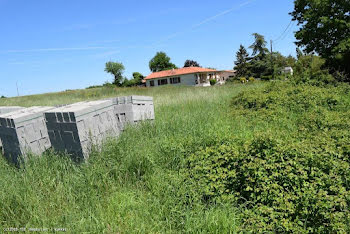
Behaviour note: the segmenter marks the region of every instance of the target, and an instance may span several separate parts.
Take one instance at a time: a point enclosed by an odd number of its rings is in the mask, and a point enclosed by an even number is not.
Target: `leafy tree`
[[[313,74],[319,72],[324,64],[325,62],[325,60],[318,56],[310,54],[311,55],[305,55],[300,57],[297,62],[295,68],[295,73],[298,74],[296,75],[301,74],[307,70],[310,70]]]
[[[238,77],[242,77],[247,75],[248,69],[249,55],[247,51],[243,45],[240,45],[240,47],[236,54],[236,58],[235,65],[234,69],[237,71],[237,75]]]
[[[290,55],[286,57],[284,56],[279,52],[274,52],[272,55],[272,60],[274,65],[280,70],[285,67],[294,67],[296,62],[296,59],[292,56]]]
[[[253,50],[252,55],[257,57],[254,58],[262,59],[265,57],[268,52],[268,50],[266,47],[267,43],[263,35],[256,33],[251,34],[254,36],[255,40],[254,42],[249,48]]]
[[[133,75],[133,80],[134,80],[136,85],[138,85],[142,84],[142,80],[145,78],[142,74],[138,72],[135,72],[131,75]]]
[[[271,61],[269,57],[268,59],[266,55],[264,58],[258,59],[252,59],[250,63],[248,65],[248,75],[251,76],[258,78],[263,78],[266,76],[271,76],[271,77],[267,79],[273,78],[272,77],[273,70],[272,72],[271,67]]]
[[[166,53],[162,52],[157,52],[157,54],[151,59],[149,63],[149,67],[152,72],[156,72],[173,69],[177,68],[176,65],[170,62],[170,57],[167,56]]]
[[[193,60],[186,60],[184,66],[185,67],[200,67],[199,63]]]
[[[136,84],[134,79],[129,79],[131,80],[125,79],[124,79],[121,85],[123,87],[130,87],[138,85]]]
[[[279,52],[273,52],[271,57],[271,52],[265,55],[269,55],[259,59],[252,59],[248,64],[248,75],[255,77],[266,79],[271,79],[280,75],[281,72],[284,67],[294,67],[296,62],[296,60],[294,57],[290,56],[285,57]],[[271,63],[272,61],[273,66],[272,68]]]
[[[267,56],[266,56],[269,52],[267,48],[266,47],[267,43],[263,35],[261,35],[257,33],[253,33],[254,39],[254,43],[248,48],[252,49],[252,57],[248,67],[248,75],[251,76],[263,78],[263,76],[272,76],[273,72],[271,68],[271,59],[267,60]]]
[[[125,69],[124,65],[122,63],[109,61],[109,62],[106,63],[105,67],[105,71],[112,74],[114,77],[114,84],[116,85],[121,86],[123,80],[123,76],[122,75]]]
[[[333,76],[329,74],[329,70],[324,68],[325,60],[319,56],[311,54],[307,54],[300,57],[299,58],[295,65],[294,80],[297,83],[306,83],[319,86],[319,85],[328,84],[334,84],[335,80]]]
[[[350,17],[350,0],[294,0],[294,11],[290,13],[292,16],[294,21],[297,21],[300,28],[295,35],[297,39],[296,44],[305,48],[306,53],[316,52],[323,58],[326,60],[326,66],[330,67],[333,71],[337,70],[344,71],[348,74],[348,81],[350,81]]]
[[[125,87],[130,87],[140,85],[142,84],[142,79],[143,81],[144,77],[141,73],[137,72],[132,73],[133,79],[124,79],[123,83],[122,81],[122,86]]]
[[[238,77],[247,77],[251,76],[268,80],[279,75],[284,67],[291,66],[289,67],[294,67],[296,60],[294,57],[290,56],[285,57],[281,53],[277,52],[270,53],[266,47],[267,42],[265,41],[264,36],[257,33],[254,33],[253,35],[255,39],[254,43],[248,48],[253,49],[252,54],[255,57],[250,57],[247,51],[242,44],[240,48],[236,54],[236,60],[234,69],[237,70]]]

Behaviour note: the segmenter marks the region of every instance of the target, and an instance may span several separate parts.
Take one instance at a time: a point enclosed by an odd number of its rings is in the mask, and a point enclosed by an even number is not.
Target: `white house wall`
[[[196,85],[196,76],[197,78],[196,74],[185,74],[187,75],[183,75],[171,77],[167,77],[168,85],[185,85],[192,86]],[[170,82],[170,78],[174,78],[175,77],[180,77],[181,82],[176,84],[171,84]],[[164,78],[160,78],[158,79],[152,79],[153,82],[154,80],[154,86],[152,86],[153,88],[154,87],[158,86],[158,80],[166,79]],[[152,87],[150,86],[150,81],[152,80],[147,80],[146,82],[146,86],[148,87]]]

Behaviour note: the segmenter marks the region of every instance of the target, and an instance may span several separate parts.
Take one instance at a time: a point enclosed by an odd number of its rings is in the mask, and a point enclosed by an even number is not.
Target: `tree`
[[[138,85],[142,84],[142,80],[145,78],[142,74],[138,72],[135,72],[131,75],[133,75],[133,79],[135,84]]]
[[[297,21],[300,28],[296,33],[295,36],[297,40],[296,44],[303,47],[307,53],[315,52],[326,60],[326,66],[330,68],[333,72],[337,70],[344,71],[348,76],[348,81],[350,81],[350,22],[350,0],[294,0],[294,11],[290,13],[292,16],[294,21]]]
[[[123,64],[122,63],[109,61],[109,62],[106,63],[105,67],[105,71],[114,75],[114,84],[118,86],[122,86],[121,85],[123,81],[123,77],[122,75],[125,69]]]
[[[253,50],[252,55],[257,57],[254,58],[263,59],[268,52],[268,50],[266,47],[267,43],[263,35],[256,33],[251,34],[254,36],[255,40],[254,42],[249,48]]]
[[[149,63],[149,67],[152,72],[156,72],[173,69],[177,68],[176,65],[170,62],[170,58],[163,52],[157,52],[157,54],[151,59]]]
[[[304,54],[300,48],[296,48],[296,52],[297,56],[298,59],[302,57],[303,55],[304,57]]]
[[[285,58],[286,62],[286,66],[291,67],[295,66],[296,60],[293,56],[290,55]]]
[[[328,69],[324,68],[325,60],[319,56],[311,54],[307,54],[300,57],[299,58],[295,65],[294,80],[298,83],[307,83],[315,85],[326,84],[334,84],[335,80],[334,76],[330,75]]]
[[[193,60],[186,60],[184,64],[184,67],[200,67],[199,63]]]
[[[129,79],[131,80],[125,78],[123,81],[121,86],[126,87],[130,87],[140,85],[142,84],[142,79],[143,81],[144,77],[141,73],[137,72],[132,73],[133,79]]]
[[[240,47],[236,54],[236,58],[234,70],[235,68],[236,72],[236,73],[238,77],[243,77],[247,76],[248,69],[249,55],[247,51],[243,45],[240,45]]]

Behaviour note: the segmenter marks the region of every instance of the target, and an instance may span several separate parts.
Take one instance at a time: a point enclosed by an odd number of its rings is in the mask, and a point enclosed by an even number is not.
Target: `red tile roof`
[[[174,76],[188,74],[196,73],[209,72],[219,72],[216,70],[198,67],[186,67],[184,68],[176,69],[163,71],[159,72],[155,72],[146,77],[145,80],[158,78]]]

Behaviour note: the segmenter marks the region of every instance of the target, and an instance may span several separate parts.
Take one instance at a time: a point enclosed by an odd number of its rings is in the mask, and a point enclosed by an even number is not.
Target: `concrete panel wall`
[[[43,113],[53,108],[51,107],[31,107],[0,115],[0,136],[3,145],[4,155],[8,160],[16,164],[18,164],[20,160],[25,159],[28,153],[32,153],[38,155],[42,154],[46,150],[51,147],[51,144],[49,138]]]

